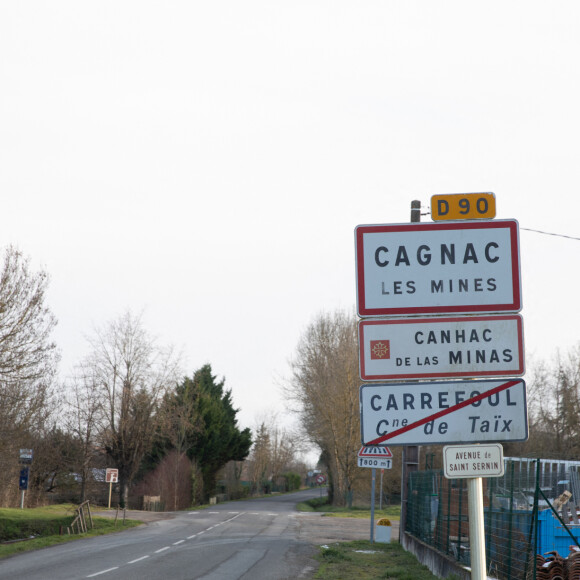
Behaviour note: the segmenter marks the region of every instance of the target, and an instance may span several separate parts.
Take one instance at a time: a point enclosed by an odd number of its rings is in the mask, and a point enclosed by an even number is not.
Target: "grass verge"
[[[322,512],[325,516],[344,517],[370,519],[371,513],[370,509],[354,507],[350,508],[333,506],[327,502],[327,497],[316,498],[297,504],[298,511],[307,512]],[[400,505],[390,505],[382,509],[375,509],[375,520],[383,517],[397,521],[400,519]]]
[[[436,576],[431,573],[426,566],[420,564],[413,555],[407,552],[397,543],[383,544],[360,540],[359,541],[343,542],[321,547],[321,552],[316,558],[322,563],[314,578],[321,580],[345,580],[354,579],[359,580],[374,579],[423,580],[437,580]]]
[[[140,521],[134,520],[118,521],[115,526],[114,519],[92,516],[94,528],[84,534],[66,535],[66,527],[73,521],[75,505],[58,505],[39,508],[27,509],[0,509],[0,537],[2,541],[0,545],[0,559],[17,553],[34,550],[83,538],[96,536],[116,532],[140,525]],[[65,535],[60,535],[61,527],[64,531]]]

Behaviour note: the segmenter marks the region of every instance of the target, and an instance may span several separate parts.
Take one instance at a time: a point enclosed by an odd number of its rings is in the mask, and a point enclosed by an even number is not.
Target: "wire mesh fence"
[[[562,462],[510,458],[506,460],[504,475],[498,478],[483,478],[486,560],[489,576],[503,580],[558,578],[580,578],[580,507],[580,462]],[[468,500],[466,479],[446,479],[441,470],[412,472],[409,485],[406,531],[467,567],[470,563]]]

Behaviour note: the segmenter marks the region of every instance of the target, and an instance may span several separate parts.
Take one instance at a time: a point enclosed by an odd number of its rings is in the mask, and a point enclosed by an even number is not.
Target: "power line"
[[[538,233],[545,235],[547,235],[569,239],[580,241],[580,237],[570,236],[562,234],[547,232],[540,230],[528,228],[521,227],[518,229],[522,230]],[[431,214],[431,208],[428,206],[426,206],[427,211],[420,214],[422,216],[426,216]]]
[[[525,230],[528,231],[552,236],[565,238],[580,241],[580,238],[578,237],[571,236],[560,234],[548,232],[543,231],[534,229],[520,227],[521,230]]]

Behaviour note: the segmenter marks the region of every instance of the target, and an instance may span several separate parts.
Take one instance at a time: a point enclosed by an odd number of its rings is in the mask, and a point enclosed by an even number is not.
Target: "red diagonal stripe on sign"
[[[514,380],[502,384],[490,390],[445,409],[433,414],[392,432],[381,436],[378,438],[368,442],[363,442],[363,446],[373,446],[378,445],[383,442],[411,430],[458,410],[509,388],[521,382],[520,380]]]

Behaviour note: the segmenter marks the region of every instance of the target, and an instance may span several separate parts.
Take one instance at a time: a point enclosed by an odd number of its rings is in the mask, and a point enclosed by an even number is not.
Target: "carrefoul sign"
[[[481,380],[395,383],[366,385],[360,386],[361,437],[363,446],[389,445],[416,445],[524,441],[528,438],[527,406],[525,382],[521,379],[505,379]]]
[[[358,314],[363,317],[450,313],[479,313],[518,312],[522,308],[521,293],[519,247],[519,228],[516,220],[367,225],[358,226],[355,231]]]

